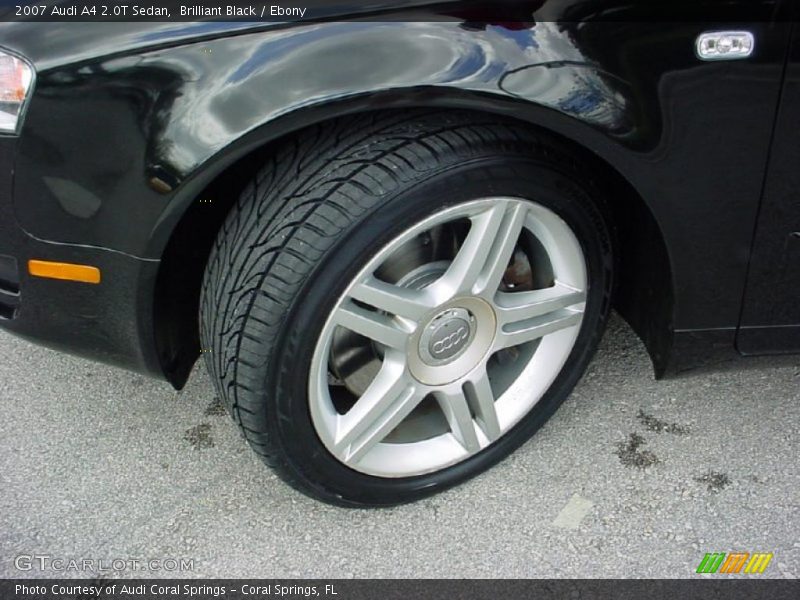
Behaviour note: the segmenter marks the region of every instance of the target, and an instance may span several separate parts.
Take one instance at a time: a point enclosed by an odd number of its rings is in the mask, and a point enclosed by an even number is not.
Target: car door
[[[745,354],[800,352],[800,27],[794,24],[783,89],[775,125],[768,168],[765,179],[763,196],[754,238],[737,344],[739,351]]]

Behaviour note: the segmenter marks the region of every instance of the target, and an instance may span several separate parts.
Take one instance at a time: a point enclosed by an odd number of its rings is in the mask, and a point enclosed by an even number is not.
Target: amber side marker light
[[[36,260],[28,260],[28,267],[29,273],[33,276],[98,284],[101,280],[101,275],[100,270],[96,267],[86,265]]]

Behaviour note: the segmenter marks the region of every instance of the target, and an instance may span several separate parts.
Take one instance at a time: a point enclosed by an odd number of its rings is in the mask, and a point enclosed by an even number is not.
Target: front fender
[[[207,182],[249,150],[311,123],[357,110],[432,105],[470,107],[549,123],[550,128],[563,127],[594,146],[636,135],[634,97],[629,85],[582,54],[567,32],[552,22],[518,28],[447,23],[398,22],[376,23],[339,22],[322,23],[211,40],[42,73],[27,118],[18,163],[17,193],[27,199],[17,204],[18,222],[35,237],[62,242],[96,245],[147,258],[158,258],[181,215]],[[129,217],[122,224],[117,216],[123,212]]]

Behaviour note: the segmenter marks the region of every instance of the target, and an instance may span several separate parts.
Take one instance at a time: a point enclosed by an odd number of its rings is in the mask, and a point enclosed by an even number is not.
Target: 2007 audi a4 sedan
[[[538,2],[456,2],[310,3],[309,18],[286,22],[5,22],[0,31],[0,326],[16,334],[61,350],[161,378],[180,389],[200,355],[219,396],[252,449],[290,485],[323,501],[346,506],[379,506],[411,501],[454,485],[496,464],[529,438],[570,394],[596,350],[611,308],[618,310],[645,343],[657,377],[746,355],[800,352],[800,31],[792,22],[797,7],[787,0],[673,2],[656,16],[634,0]]]

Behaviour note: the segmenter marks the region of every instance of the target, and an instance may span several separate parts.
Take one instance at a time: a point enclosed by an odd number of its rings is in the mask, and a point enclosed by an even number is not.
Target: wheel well
[[[228,213],[248,182],[256,173],[272,150],[288,138],[298,134],[298,130],[268,142],[240,159],[217,176],[192,202],[173,231],[163,254],[156,282],[154,304],[155,339],[160,362],[166,378],[178,389],[184,385],[200,351],[198,316],[200,295],[204,270],[216,237]],[[673,303],[673,281],[666,245],[657,222],[643,198],[617,170],[599,156],[566,137],[516,118],[520,127],[537,128],[567,144],[595,174],[595,183],[609,200],[612,224],[617,242],[618,274],[614,305],[643,341],[652,359],[657,377],[665,371],[671,347]],[[497,116],[507,123],[509,117]],[[485,118],[486,113],[475,112]]]

